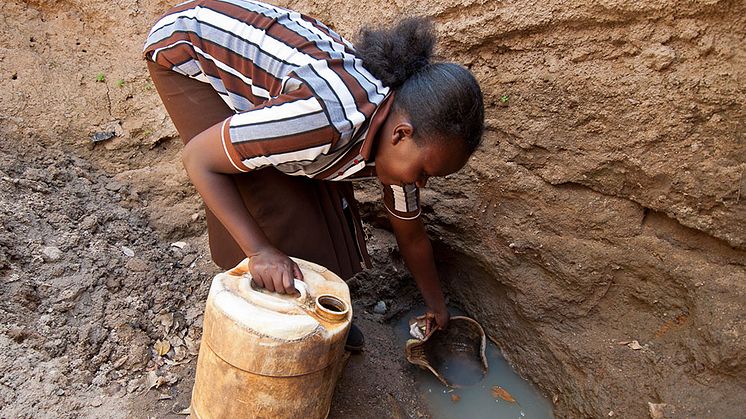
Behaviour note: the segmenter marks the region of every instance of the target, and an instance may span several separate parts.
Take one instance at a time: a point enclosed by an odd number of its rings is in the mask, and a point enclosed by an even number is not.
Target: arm
[[[221,134],[223,122],[211,127],[194,137],[184,148],[182,156],[183,163],[192,182],[207,205],[231,234],[247,256],[251,257],[250,271],[255,282],[271,291],[291,294],[297,292],[293,285],[293,277],[302,279],[302,274],[298,266],[282,252],[272,246],[263,232],[244,205],[238,190],[229,175],[241,172],[230,161],[221,146],[222,142]]]
[[[416,282],[425,302],[440,328],[446,328],[449,318],[435,265],[432,248],[423,223],[420,217],[410,220],[405,220],[397,217],[389,212],[388,217],[393,229],[400,250],[408,267]]]

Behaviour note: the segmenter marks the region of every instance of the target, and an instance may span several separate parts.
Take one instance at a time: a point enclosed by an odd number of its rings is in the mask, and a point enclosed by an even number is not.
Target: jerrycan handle
[[[299,310],[299,302],[305,301],[308,293],[307,286],[303,281],[294,279],[294,287],[300,292],[299,296],[293,296],[276,293],[271,293],[265,290],[259,290],[252,286],[253,280],[250,273],[249,266],[249,258],[245,258],[235,267],[227,273],[232,276],[241,277],[238,288],[242,297],[253,304],[273,311],[285,313]]]

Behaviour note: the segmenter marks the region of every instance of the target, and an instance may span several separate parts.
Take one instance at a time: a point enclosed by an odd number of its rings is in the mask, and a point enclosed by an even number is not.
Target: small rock
[[[91,141],[95,143],[108,140],[115,137],[116,136],[116,132],[112,130],[113,131],[102,131],[94,133],[91,137]]]
[[[631,349],[635,350],[639,350],[643,348],[643,346],[641,346],[637,340],[634,340],[626,344]]]
[[[180,249],[183,249],[186,245],[187,247],[187,243],[182,241],[172,242],[171,245],[172,247],[176,247]]]
[[[133,250],[125,246],[121,246],[121,249],[126,256],[130,257],[134,257],[135,253]]]
[[[127,387],[127,391],[128,393],[132,393],[141,389],[145,383],[145,379],[144,381],[142,377],[138,378],[134,378],[128,382]],[[155,376],[155,372],[151,372],[148,374],[152,373]]]
[[[387,310],[387,306],[385,302],[383,301],[378,301],[373,309],[373,312],[377,314],[385,314]]]
[[[42,256],[44,260],[48,262],[52,262],[60,260],[63,254],[61,250],[55,246],[47,246],[42,249]]]
[[[149,265],[144,261],[142,259],[133,257],[127,261],[126,265],[127,269],[128,269],[134,272],[143,272],[149,270]]]
[[[116,290],[121,284],[121,283],[120,279],[116,277],[111,276],[107,278],[105,282],[105,286],[110,290]]]
[[[64,389],[59,389],[56,391],[56,395],[59,396],[63,396],[65,393]]]
[[[193,254],[188,254],[182,258],[181,263],[182,266],[189,266],[195,261],[197,256]]]
[[[5,283],[11,283],[20,280],[20,275],[16,273],[15,273],[8,276],[3,279]]]
[[[688,27],[684,29],[680,35],[681,38],[685,40],[690,41],[696,38],[700,35],[700,32],[698,28],[690,27]]]
[[[671,405],[664,403],[654,403],[648,402],[649,412],[651,419],[663,419],[667,417],[667,413],[673,413],[673,409]]]
[[[110,191],[119,191],[123,186],[122,184],[114,180],[112,180],[105,185],[105,188]]]
[[[641,55],[646,66],[657,71],[661,71],[666,68],[667,68],[672,64],[676,57],[675,51],[670,47],[660,44],[655,44],[642,51]]]
[[[102,405],[102,401],[98,399],[94,399],[89,402],[89,405],[93,407],[98,407]]]
[[[111,382],[110,384],[103,389],[105,395],[112,396],[118,395],[124,390],[125,390],[120,383],[116,382]]]

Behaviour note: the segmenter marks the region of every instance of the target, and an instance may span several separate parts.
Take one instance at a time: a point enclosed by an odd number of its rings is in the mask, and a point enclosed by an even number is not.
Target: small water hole
[[[466,418],[475,419],[486,418],[515,419],[553,419],[552,405],[538,390],[534,385],[520,377],[505,360],[496,346],[488,339],[486,353],[489,368],[487,373],[481,381],[481,371],[469,362],[456,358],[444,361],[442,372],[445,377],[464,383],[474,382],[457,389],[444,386],[431,372],[416,367],[415,375],[419,392],[433,418],[438,419]],[[418,307],[405,314],[395,325],[397,339],[403,348],[409,337],[409,319],[425,313],[425,307]],[[459,310],[450,309],[451,315],[469,315]],[[513,398],[514,402],[506,400]]]

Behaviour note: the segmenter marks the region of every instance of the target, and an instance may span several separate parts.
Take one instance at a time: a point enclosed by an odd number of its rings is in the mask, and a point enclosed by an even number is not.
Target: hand
[[[270,291],[282,294],[295,295],[301,294],[294,287],[294,279],[303,280],[303,276],[299,266],[284,253],[273,247],[269,247],[260,251],[251,257],[249,263],[249,270],[256,285],[261,288],[265,288]]]
[[[447,309],[443,308],[440,310],[430,310],[425,314],[426,320],[425,329],[425,336],[429,335],[435,326],[435,330],[444,330],[447,326],[450,318],[450,314],[448,313]]]

